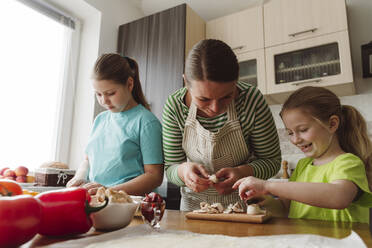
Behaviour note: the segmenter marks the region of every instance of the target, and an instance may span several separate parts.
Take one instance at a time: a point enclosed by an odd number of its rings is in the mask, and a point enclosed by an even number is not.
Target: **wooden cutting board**
[[[189,212],[184,216],[189,219],[209,220],[220,221],[238,222],[259,223],[263,223],[267,220],[271,218],[271,217],[270,213],[258,215],[251,215],[244,213],[236,213],[226,214],[222,213],[218,214],[213,214],[201,213]]]

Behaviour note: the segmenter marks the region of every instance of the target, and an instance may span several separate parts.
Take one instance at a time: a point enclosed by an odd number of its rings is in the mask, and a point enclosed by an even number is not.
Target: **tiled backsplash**
[[[275,122],[277,127],[280,144],[282,155],[282,160],[288,161],[288,165],[289,169],[294,169],[299,159],[303,158],[305,157],[303,153],[289,141],[289,138],[282,122],[281,118],[279,117],[279,113],[281,109],[281,105],[271,105],[270,108],[274,117]],[[372,111],[369,109],[372,104],[372,94],[366,95],[359,95],[343,97],[341,99],[342,104],[352,105],[358,109],[362,114],[366,120],[367,124],[367,127],[370,139],[372,140]],[[280,177],[283,171],[280,171],[276,177]]]

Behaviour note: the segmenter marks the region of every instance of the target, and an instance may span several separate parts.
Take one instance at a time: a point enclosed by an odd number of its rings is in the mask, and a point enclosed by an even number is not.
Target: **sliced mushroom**
[[[261,210],[260,206],[257,204],[250,204],[252,205],[248,205],[247,208],[247,214],[256,215],[261,214],[265,214],[266,212],[265,210]]]
[[[224,209],[224,208],[221,203],[213,203],[211,206],[212,208],[217,209],[219,213],[222,213]]]
[[[244,210],[240,203],[238,202],[236,202],[232,207],[233,212],[237,213],[241,213],[245,211]]]

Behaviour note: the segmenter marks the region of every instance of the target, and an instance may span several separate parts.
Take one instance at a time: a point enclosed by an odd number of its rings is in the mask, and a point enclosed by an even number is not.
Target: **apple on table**
[[[14,170],[16,177],[16,179],[14,179],[18,182],[25,183],[27,182],[27,175],[29,171],[27,167],[23,166],[19,166]]]
[[[15,180],[16,176],[15,172],[13,171],[15,170],[10,169],[6,169],[3,174],[3,175],[5,178],[6,179]]]
[[[19,166],[13,170],[8,167],[5,167],[0,170],[0,179],[8,179],[13,180],[18,182],[23,183],[27,182],[27,175],[29,171],[27,167],[23,166]]]
[[[0,176],[4,176],[4,172],[8,169],[9,169],[9,167],[5,167],[1,169],[0,170]]]

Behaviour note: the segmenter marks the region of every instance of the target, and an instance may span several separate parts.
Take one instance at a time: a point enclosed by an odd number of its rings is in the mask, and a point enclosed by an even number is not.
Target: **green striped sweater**
[[[260,91],[255,87],[243,82],[238,82],[237,85],[239,89],[239,96],[235,101],[235,105],[246,143],[251,153],[253,152],[255,159],[248,163],[253,167],[255,177],[267,179],[275,175],[280,170],[281,154],[276,127],[270,110]],[[178,165],[186,161],[186,155],[182,147],[182,140],[185,122],[189,112],[189,108],[184,104],[184,99],[187,89],[181,88],[169,96],[165,104],[163,111],[163,146],[166,174],[169,181],[179,186],[185,186],[184,182],[178,177],[177,169]],[[212,132],[216,132],[224,125],[227,120],[227,112],[212,118],[208,118],[197,116],[197,119],[203,127]]]

